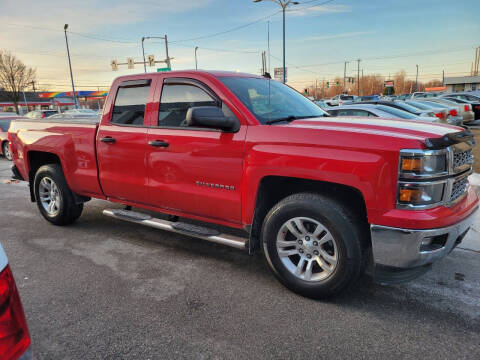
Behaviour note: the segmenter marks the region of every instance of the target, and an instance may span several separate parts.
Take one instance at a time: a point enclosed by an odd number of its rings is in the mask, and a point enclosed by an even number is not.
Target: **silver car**
[[[461,116],[464,124],[471,122],[475,119],[475,115],[471,109],[466,111],[464,106],[460,106],[459,104],[454,101],[443,98],[437,97],[439,98],[434,98],[428,99],[428,101],[432,101],[441,104],[443,104],[449,107],[449,111],[455,109],[458,115]],[[456,112],[454,111],[449,113],[451,114],[452,115]]]
[[[331,107],[324,109],[332,116],[351,116],[374,117],[378,117],[392,119],[400,119],[415,120],[431,122],[441,122],[437,117],[423,117],[395,108],[389,106],[373,104],[359,104],[357,105],[353,104],[351,105],[346,105],[335,107]]]
[[[447,105],[430,101],[417,99],[416,101],[407,101],[407,103],[416,107],[421,108],[429,107],[436,110],[438,112],[434,115],[440,118],[442,122],[453,125],[461,126],[463,123],[463,118],[460,116],[455,116],[450,113],[450,109]]]

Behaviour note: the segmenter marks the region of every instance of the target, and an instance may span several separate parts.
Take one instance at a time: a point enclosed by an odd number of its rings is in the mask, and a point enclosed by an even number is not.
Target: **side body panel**
[[[59,157],[68,184],[73,191],[80,195],[101,197],[102,195],[97,176],[97,166],[95,150],[95,138],[98,124],[67,122],[17,120],[12,123],[9,131],[14,151],[13,155],[15,164],[24,179],[28,179],[30,167],[29,160],[29,152],[36,151],[54,154]]]

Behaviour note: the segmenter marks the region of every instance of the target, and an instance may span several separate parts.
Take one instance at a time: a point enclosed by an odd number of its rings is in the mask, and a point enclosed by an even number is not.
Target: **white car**
[[[28,328],[21,301],[13,275],[9,266],[7,257],[1,245],[0,246],[0,358],[3,360],[14,360],[18,359],[25,360],[30,360],[34,358],[30,347],[31,341]]]
[[[326,103],[330,106],[338,106],[346,104],[351,103],[355,100],[355,96],[351,95],[342,94],[338,95],[337,95],[330,99],[325,100]]]

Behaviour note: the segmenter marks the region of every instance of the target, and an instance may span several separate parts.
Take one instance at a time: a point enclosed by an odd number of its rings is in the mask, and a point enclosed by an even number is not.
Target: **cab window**
[[[150,83],[144,85],[119,87],[114,104],[113,113],[111,123],[121,125],[131,125],[142,126],[144,122],[146,104],[150,87]]]

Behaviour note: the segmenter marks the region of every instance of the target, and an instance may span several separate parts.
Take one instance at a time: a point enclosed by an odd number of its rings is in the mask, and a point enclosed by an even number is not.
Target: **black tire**
[[[4,141],[2,145],[2,153],[7,160],[12,161],[12,155],[10,151],[9,144],[9,142],[8,141]]]
[[[52,224],[62,226],[71,224],[80,217],[83,210],[83,204],[76,204],[74,198],[73,194],[66,181],[61,166],[58,164],[49,164],[39,168],[35,176],[34,183],[34,188],[37,205],[43,217]],[[45,209],[40,196],[40,182],[45,178],[54,182],[58,190],[59,201],[57,213],[51,214]]]
[[[281,283],[291,290],[303,296],[316,299],[331,297],[349,288],[359,277],[364,269],[364,263],[362,245],[365,228],[361,223],[349,210],[346,206],[326,196],[312,193],[298,193],[290,196],[282,200],[272,208],[265,218],[262,230],[262,238],[265,255],[268,263]],[[277,247],[277,236],[292,236],[286,234],[284,225],[290,220],[298,217],[312,219],[321,224],[331,235],[335,244],[336,262],[334,268],[326,278],[321,278],[323,270],[318,264],[311,265],[310,275],[316,265],[318,270],[316,275],[320,274],[320,279],[313,281],[307,281],[292,273],[281,259]],[[288,258],[294,263],[296,257],[312,255],[304,253],[309,252],[314,248],[310,248]],[[315,263],[314,258],[320,257],[323,263],[323,257],[318,256],[318,250],[311,260],[303,259]],[[296,247],[297,240],[293,241]],[[287,257],[283,256],[284,262]]]

